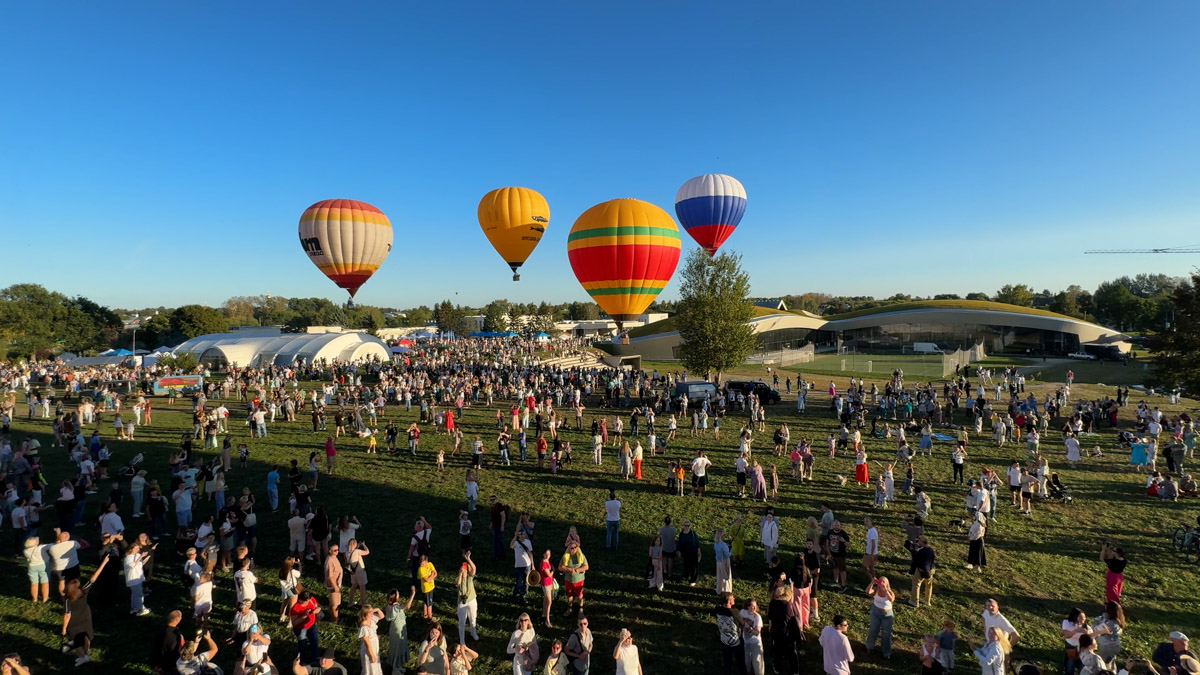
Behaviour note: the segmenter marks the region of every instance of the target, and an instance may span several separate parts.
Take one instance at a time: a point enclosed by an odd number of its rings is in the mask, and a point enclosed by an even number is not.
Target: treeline
[[[972,292],[961,295],[949,293],[924,297],[898,294],[883,299],[870,296],[838,296],[813,292],[781,297],[791,311],[802,310],[821,315],[837,314],[924,300],[985,300],[1043,309],[1127,331],[1151,332],[1165,330],[1173,323],[1175,308],[1172,298],[1176,289],[1189,287],[1191,282],[1186,278],[1153,273],[1124,276],[1102,283],[1092,292],[1076,284],[1056,292],[1045,289],[1037,291],[1027,284],[1006,284],[992,294]]]

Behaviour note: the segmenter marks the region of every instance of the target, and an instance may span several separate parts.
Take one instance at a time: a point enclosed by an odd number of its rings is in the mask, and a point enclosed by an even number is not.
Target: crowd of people
[[[167,621],[153,646],[156,670],[184,674],[218,672],[219,639],[213,637],[214,590],[234,593],[236,609],[220,660],[236,673],[346,672],[320,638],[322,621],[342,621],[342,591],[355,611],[361,672],[467,673],[477,655],[466,638],[479,642],[474,519],[488,446],[481,431],[464,447],[464,410],[495,407],[494,467],[532,460],[551,477],[573,462],[571,438],[590,444],[595,465],[613,450],[617,476],[626,480],[653,479],[646,461],[671,449],[683,423],[693,437],[719,436],[722,423],[738,428],[734,463],[717,467],[702,448],[689,459],[662,461],[669,494],[705,498],[711,472],[733,475],[737,498],[750,498],[761,505],[761,514],[735,513],[706,542],[687,519],[665,517],[647,553],[648,588],[661,592],[677,575],[692,588],[701,583],[703,552],[710,546],[723,671],[763,675],[768,661],[776,675],[798,673],[808,632],[819,624],[822,592],[857,593],[859,566],[865,586],[865,650],[890,659],[896,603],[905,596],[877,566],[882,538],[870,517],[857,534],[825,502],[800,533],[788,533],[774,512],[781,484],[775,461],[789,461],[793,482],[812,481],[822,451],[780,423],[764,449],[753,449],[755,435],[766,430],[768,409],[757,396],[729,390],[691,400],[669,394],[688,374],[539,365],[530,346],[484,341],[433,344],[406,363],[302,364],[293,367],[235,368],[183,396],[192,424],[171,454],[161,480],[134,462],[115,469],[100,426],[108,414],[116,438],[133,441],[136,427],[153,424],[150,374],[118,369],[78,372],[56,363],[12,368],[3,371],[5,439],[0,458],[14,540],[28,564],[31,600],[49,602],[51,581],[63,603],[62,636],[78,667],[91,659],[92,607],[128,594],[129,613],[144,616],[163,540],[180,556],[191,603],[185,609],[161,608]],[[854,456],[854,483],[868,488],[871,507],[897,508],[897,494],[911,500],[912,512],[903,518],[904,546],[911,558],[907,606],[930,606],[938,560],[924,531],[934,505],[918,476],[940,443],[966,496],[962,517],[947,519],[963,530],[966,568],[987,570],[986,534],[996,522],[1003,484],[1017,513],[1031,518],[1036,502],[1070,495],[1050,466],[1044,446],[1054,420],[1060,420],[1065,462],[1087,461],[1078,439],[1105,423],[1115,426],[1129,396],[1072,402],[1070,380],[1039,402],[1014,368],[997,377],[985,372],[974,387],[964,373],[941,385],[907,385],[900,370],[880,386],[853,379],[847,391],[827,388],[834,425],[824,451]],[[385,453],[427,456],[420,443],[423,428],[449,438],[451,458],[461,450],[470,458],[464,474],[465,507],[458,516],[459,554],[448,574],[439,574],[432,543],[436,523],[418,518],[406,553],[411,585],[388,590],[381,606],[370,605],[368,568],[375,566],[362,523],[350,514],[334,518],[318,494],[319,480],[336,480],[341,437],[362,437],[370,453],[381,435]],[[486,499],[492,565],[512,557],[512,600],[541,599],[540,625],[555,629],[553,607],[565,600],[571,633],[565,640],[540,640],[529,613],[518,614],[507,647],[515,675],[588,673],[595,643],[584,607],[589,560],[574,526],[559,547],[552,535],[535,534],[535,513],[511,513],[499,494]],[[1066,675],[1115,672],[1125,620],[1121,599],[1126,561],[1122,549],[1105,543],[1100,556],[1107,570],[1102,616],[1090,621],[1076,608],[1062,622]],[[252,439],[265,437],[277,423],[310,426],[322,448],[269,471],[263,491],[229,488],[229,475],[247,468]],[[1183,484],[1197,434],[1187,414],[1171,417],[1139,404],[1128,444],[1167,448],[1168,471]],[[30,420],[52,420],[53,448],[62,448],[75,472],[62,480],[54,503],[58,526],[44,544],[40,513],[51,507],[37,438],[8,442],[20,392]],[[1021,636],[990,598],[982,608],[982,631],[962,637],[985,673],[1020,672],[1012,650]],[[855,655],[847,634],[853,618],[835,613],[818,635],[825,673],[847,675]],[[923,674],[953,670],[960,635],[948,620],[940,633],[925,636],[918,651]],[[1001,472],[981,464],[978,478],[964,476],[972,439],[1024,447],[1028,454]],[[733,574],[746,568],[746,544],[761,545],[768,605],[733,596]],[[262,535],[289,541],[287,555],[276,569],[257,558],[260,513],[284,511],[287,530]],[[1187,639],[1177,631],[1153,659],[1162,675],[1190,672]],[[624,628],[613,639],[612,666],[623,675],[642,673],[634,634]],[[273,618],[292,632],[298,645],[290,662],[273,662],[267,625]],[[622,501],[615,489],[603,501],[606,549],[619,549]],[[459,638],[450,648],[434,599],[437,589],[451,588]],[[896,450],[871,477],[865,443]],[[96,531],[96,570],[85,578],[79,556]],[[421,603],[423,631],[410,639],[408,617],[415,601]],[[279,584],[279,611],[259,597],[259,586]],[[324,602],[303,585],[302,577],[317,578],[326,591]],[[244,423],[247,441],[233,446],[231,425]],[[796,388],[802,407],[814,384],[797,378]],[[146,524],[138,534],[126,529],[125,516]],[[432,461],[444,468],[447,449],[441,443]],[[780,553],[787,541],[796,552],[788,565]],[[847,561],[861,541],[862,566]],[[397,424],[389,415],[416,417],[411,424]]]

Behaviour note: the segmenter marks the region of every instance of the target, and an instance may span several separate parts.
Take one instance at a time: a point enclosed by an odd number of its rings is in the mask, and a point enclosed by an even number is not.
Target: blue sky
[[[393,254],[357,296],[362,303],[405,307],[451,297],[461,302],[587,300],[566,262],[565,238],[575,217],[594,203],[617,197],[644,198],[671,212],[677,186],[701,172],[729,172],[745,184],[750,202],[741,225],[724,247],[741,253],[758,296],[810,291],[871,295],[991,292],[1007,281],[1054,289],[1139,272],[1189,273],[1196,256],[1083,256],[1082,249],[1200,245],[1200,88],[1196,84],[1200,3],[1048,2],[511,3],[273,2],[4,4],[0,20],[8,29],[0,47],[0,192],[4,249],[0,286],[27,280],[120,307],[218,302],[239,294],[345,297],[307,261],[296,239],[296,221],[310,202],[335,197],[367,200],[388,214],[397,232]],[[553,211],[548,232],[516,285],[478,228],[474,211],[483,192],[504,185],[530,186],[546,195]]]

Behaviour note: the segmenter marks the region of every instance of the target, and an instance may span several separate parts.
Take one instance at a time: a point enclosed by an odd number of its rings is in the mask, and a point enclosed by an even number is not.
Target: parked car
[[[1085,352],[1075,352],[1067,355],[1067,358],[1071,359],[1080,360],[1098,360],[1098,357],[1092,354]]]
[[[686,394],[688,398],[689,404],[697,404],[704,400],[706,396],[714,402],[719,394],[716,386],[710,382],[704,381],[689,381],[678,383],[675,387],[673,394],[673,400],[677,405],[681,400],[682,396]]]
[[[731,381],[726,383],[726,387],[731,391],[740,392],[748,398],[752,394],[758,396],[760,402],[764,404],[772,404],[779,403],[782,397],[777,390],[760,380],[761,381]]]

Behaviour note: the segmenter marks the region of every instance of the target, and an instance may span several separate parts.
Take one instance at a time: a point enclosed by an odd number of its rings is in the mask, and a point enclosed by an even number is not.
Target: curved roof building
[[[311,334],[261,334],[229,333],[204,335],[189,339],[175,348],[174,353],[190,353],[206,366],[220,368],[230,365],[245,367],[256,367],[270,365],[291,365],[302,360],[307,363],[319,361],[359,362],[371,360],[386,361],[391,358],[388,348],[382,340],[364,332],[330,332]]]
[[[1071,317],[1043,310],[985,301],[933,300],[891,305],[837,315],[819,316],[803,312],[786,312],[757,307],[750,323],[758,333],[760,348],[777,349],[784,345],[800,346],[806,342],[851,347],[859,351],[904,353],[916,342],[933,343],[946,350],[971,347],[980,343],[990,353],[1027,350],[1037,354],[1067,354],[1090,346],[1128,350],[1127,336],[1113,329]],[[630,331],[630,345],[614,345],[618,354],[638,354],[648,360],[674,360],[682,341],[671,318]]]

